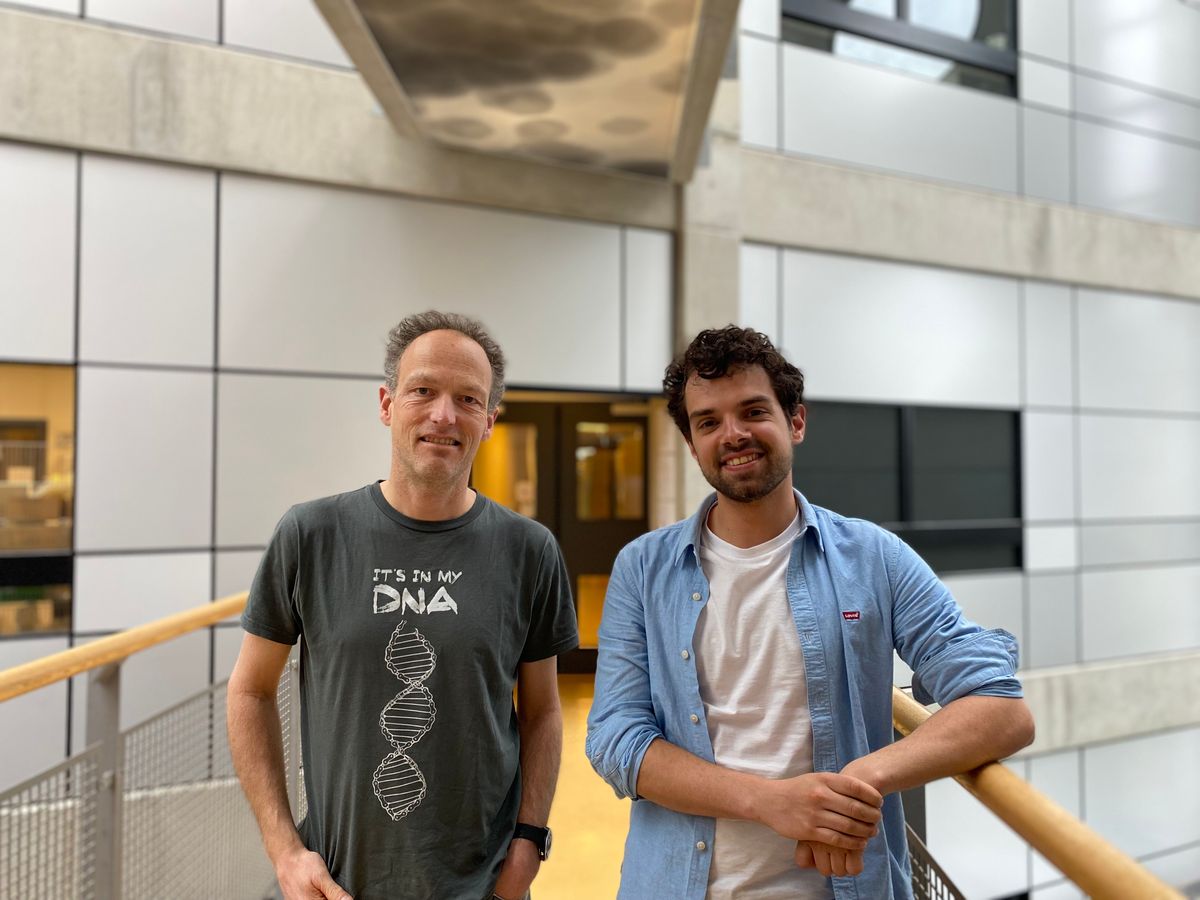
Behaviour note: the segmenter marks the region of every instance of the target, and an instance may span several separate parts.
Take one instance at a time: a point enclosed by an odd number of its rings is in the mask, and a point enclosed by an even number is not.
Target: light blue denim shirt
[[[914,693],[921,702],[946,704],[967,694],[1020,697],[1015,638],[1004,630],[988,631],[965,619],[950,593],[914,551],[894,535],[873,524],[814,507],[796,492],[804,527],[794,543],[787,573],[787,598],[802,645],[813,734],[814,772],[833,772],[892,741],[893,648],[914,671]],[[713,754],[695,667],[693,635],[709,590],[696,553],[712,495],[692,518],[639,537],[620,552],[610,579],[600,631],[594,703],[589,716],[586,751],[592,765],[620,797],[634,798],[618,896],[627,900],[701,900],[706,894],[715,823],[712,818],[674,812],[635,795],[639,769],[650,742],[660,737],[710,762]],[[875,900],[912,897],[903,812],[898,794],[885,797],[881,834],[868,843],[862,875],[831,879],[837,900]]]

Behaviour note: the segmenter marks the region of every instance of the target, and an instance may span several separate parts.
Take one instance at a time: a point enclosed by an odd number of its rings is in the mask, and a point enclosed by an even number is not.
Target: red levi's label
[[[860,619],[861,615],[859,611],[845,611],[842,613],[844,620],[849,621],[856,621]]]

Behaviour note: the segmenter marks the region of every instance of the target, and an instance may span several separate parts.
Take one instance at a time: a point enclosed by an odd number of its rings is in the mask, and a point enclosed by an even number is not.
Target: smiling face
[[[380,388],[380,420],[391,429],[392,454],[391,477],[416,488],[454,493],[466,489],[474,458],[482,441],[490,437],[497,413],[486,410],[492,376],[486,353],[478,343],[459,332],[439,329],[416,337],[400,357],[394,394]]]
[[[737,502],[755,502],[778,490],[791,491],[792,448],[803,440],[805,411],[802,405],[790,417],[781,407],[765,370],[757,365],[736,369],[722,377],[707,379],[694,375],[687,382],[684,395],[690,429],[689,448],[707,481],[724,497]]]

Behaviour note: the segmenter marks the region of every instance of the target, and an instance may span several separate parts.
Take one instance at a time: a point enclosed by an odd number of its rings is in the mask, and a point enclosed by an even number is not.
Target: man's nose
[[[721,440],[723,444],[736,447],[745,442],[749,437],[749,433],[741,420],[736,417],[729,417],[722,423],[721,432]]]
[[[437,397],[433,402],[431,409],[431,419],[436,422],[450,424],[455,423],[455,412],[453,398],[444,394]]]

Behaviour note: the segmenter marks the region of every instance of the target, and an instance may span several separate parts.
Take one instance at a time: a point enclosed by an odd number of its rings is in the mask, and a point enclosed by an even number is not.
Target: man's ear
[[[793,445],[799,445],[804,440],[806,423],[806,408],[800,403],[790,419]]]
[[[390,428],[393,396],[386,385],[381,385],[379,389],[379,416],[381,423]]]

